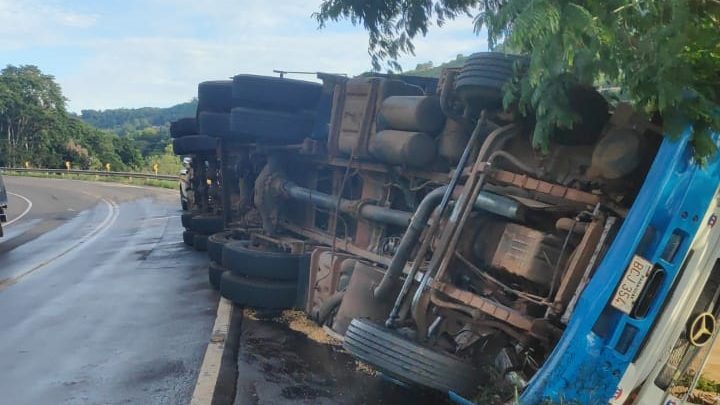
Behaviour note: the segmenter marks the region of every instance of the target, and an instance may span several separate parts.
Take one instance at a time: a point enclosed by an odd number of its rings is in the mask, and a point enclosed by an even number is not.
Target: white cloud
[[[310,21],[311,14],[320,8],[321,0],[284,0],[280,2],[272,2],[265,0],[206,0],[202,1],[192,0],[147,0],[158,8],[173,10],[164,17],[171,21],[186,18],[199,22],[208,21],[214,22],[217,28],[230,34],[236,34],[243,32],[258,34],[269,33],[280,28],[291,25],[304,24]]]
[[[83,57],[62,59],[63,68],[56,76],[69,100],[70,110],[150,106],[167,106],[191,99],[196,93],[197,83],[206,80],[227,78],[238,73],[272,74],[273,69],[359,74],[371,68],[367,49],[367,34],[361,27],[349,28],[347,23],[331,24],[324,30],[318,31],[310,15],[319,8],[320,0],[287,0],[279,3],[262,0],[146,0],[140,10],[135,2],[128,2],[128,8],[117,6],[124,15],[106,12],[81,13],[53,3],[41,5],[38,0],[18,1],[0,0],[0,48],[12,46],[30,50],[40,45],[79,48]],[[400,62],[405,69],[412,69],[418,63],[430,60],[437,63],[452,59],[459,53],[468,53],[485,48],[484,40],[472,35],[472,19],[463,17],[440,28],[433,27],[428,36],[416,40],[416,55],[403,57]],[[122,28],[119,35],[95,35],[95,29],[106,29],[113,24]]]
[[[50,3],[45,3],[34,0],[15,1],[11,0],[0,0],[0,34],[3,38],[0,42],[0,49],[18,49],[41,45],[56,44],[62,42],[67,29],[85,29],[93,27],[97,22],[98,15],[78,12]]]
[[[358,73],[366,70],[369,65],[365,48],[366,37],[362,33],[348,34],[287,36],[265,37],[261,39],[251,37],[235,43],[220,43],[191,39],[131,38],[115,41],[100,41],[92,45],[95,55],[80,66],[76,73],[59,79],[70,102],[70,109],[150,106],[165,106],[188,100],[196,95],[197,82],[228,78],[237,73],[248,73],[273,75],[273,69],[280,69],[300,71],[320,71],[340,73]]]
[[[79,28],[89,28],[95,25],[97,21],[98,16],[94,15],[74,13],[65,11],[59,11],[55,13],[55,19],[61,24],[68,27]]]

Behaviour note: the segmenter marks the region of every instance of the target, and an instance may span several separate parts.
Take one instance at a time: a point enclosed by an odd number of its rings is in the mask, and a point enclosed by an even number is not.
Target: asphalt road
[[[9,223],[4,226],[6,236],[0,239],[0,404],[180,404],[189,402],[213,324],[218,297],[207,283],[207,257],[182,245],[179,205],[177,191],[115,184],[23,177],[4,177],[9,193]]]

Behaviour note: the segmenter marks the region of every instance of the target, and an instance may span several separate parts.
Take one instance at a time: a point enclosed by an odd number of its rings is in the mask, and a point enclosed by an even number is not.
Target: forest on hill
[[[90,110],[92,109],[81,110],[80,118],[87,123],[97,128],[111,130],[120,136],[124,136],[129,134],[136,130],[141,130],[148,127],[154,127],[165,126],[170,122],[181,118],[195,116],[197,105],[197,99],[191,101],[166,108],[145,107],[141,108],[125,108],[102,110]]]
[[[165,108],[146,107],[131,109],[127,108],[100,110],[81,110],[80,119],[86,123],[100,129],[111,131],[119,137],[128,138],[138,149],[144,157],[162,154],[171,142],[169,127],[170,122],[182,118],[195,116],[197,107],[197,99]]]
[[[45,168],[65,168],[65,162],[70,162],[73,168],[102,170],[109,163],[112,171],[149,171],[156,162],[161,173],[176,174],[180,167],[180,161],[173,153],[168,129],[170,121],[183,116],[194,116],[196,101],[167,108],[122,109],[101,111],[84,110],[80,116],[66,111],[66,97],[52,75],[44,74],[38,67],[31,65],[15,66],[9,65],[0,71],[0,166],[15,167],[25,166]]]

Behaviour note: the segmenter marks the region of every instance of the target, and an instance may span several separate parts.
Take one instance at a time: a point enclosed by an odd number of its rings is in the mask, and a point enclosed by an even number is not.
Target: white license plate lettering
[[[653,268],[652,263],[637,255],[635,255],[632,260],[619,284],[615,294],[610,304],[615,308],[627,314],[631,312],[633,307],[641,292]]]

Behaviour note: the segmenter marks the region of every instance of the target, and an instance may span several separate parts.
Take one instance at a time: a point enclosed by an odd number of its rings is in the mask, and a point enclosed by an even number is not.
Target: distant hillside
[[[426,63],[418,64],[415,69],[403,72],[403,74],[427,77],[439,77],[441,72],[443,68],[447,68],[462,67],[462,66],[467,58],[465,55],[458,54],[455,60],[450,61],[442,64],[438,66],[435,66],[432,61]]]
[[[157,156],[172,155],[169,127],[170,122],[182,118],[196,116],[197,100],[195,99],[189,102],[178,104],[171,107],[163,108],[146,107],[131,109],[126,108],[102,110],[82,110],[78,117],[84,122],[100,129],[111,131],[117,135],[131,142],[144,158],[157,160]],[[176,171],[174,167],[170,170]]]
[[[121,136],[124,136],[138,130],[150,127],[156,127],[167,126],[170,122],[182,117],[195,117],[197,105],[197,99],[191,101],[166,108],[158,108],[148,107],[132,109],[123,108],[119,109],[97,110],[82,110],[79,118],[83,121],[97,128],[111,130]]]

